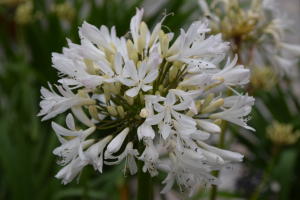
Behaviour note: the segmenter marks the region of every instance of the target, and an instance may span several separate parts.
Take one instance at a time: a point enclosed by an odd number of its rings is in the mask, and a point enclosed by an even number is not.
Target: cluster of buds
[[[276,6],[275,0],[255,0],[251,1],[251,5],[246,11],[240,4],[240,0],[213,0],[209,7],[205,0],[198,0],[199,5],[210,24],[212,34],[221,33],[224,39],[232,42],[233,53],[234,52],[239,54],[242,51],[246,52],[246,56],[243,59],[242,63],[246,63],[253,66],[253,55],[257,50],[261,56],[263,52],[269,58],[271,63],[278,69],[284,69],[282,71],[288,72],[291,66],[298,62],[298,59],[294,60],[289,60],[280,56],[280,50],[284,49],[290,52],[296,56],[300,56],[300,46],[298,45],[284,43],[285,35],[285,31],[290,31],[294,30],[293,25],[293,21],[285,18],[287,16],[282,14]]]
[[[205,38],[205,34],[210,31],[206,24],[199,21],[192,23],[187,32],[181,29],[181,35],[171,44],[174,34],[162,31],[162,24],[167,15],[159,22],[151,33],[142,18],[144,10],[137,9],[136,14],[131,20],[130,29],[132,39],[118,38],[114,26],[109,33],[107,26],[96,27],[84,22],[79,31],[81,45],[75,44],[68,40],[69,48],[63,48],[63,54],[53,53],[52,57],[53,65],[59,72],[61,86],[56,86],[60,94],[56,93],[49,84],[50,90],[41,88],[43,99],[40,104],[42,109],[38,115],[45,115],[42,120],[47,120],[70,109],[73,114],[69,113],[66,119],[67,129],[52,121],[52,127],[62,145],[52,152],[62,159],[58,163],[64,166],[56,176],[65,184],[73,180],[75,176],[81,172],[86,165],[91,165],[102,173],[103,164],[108,165],[118,164],[125,159],[124,174],[135,174],[137,170],[136,159],[144,163],[143,172],[148,172],[153,176],[157,175],[159,165],[169,165],[169,175],[163,183],[167,184],[162,193],[169,191],[176,179],[182,192],[184,188],[191,189],[191,195],[198,181],[204,187],[220,184],[220,180],[208,173],[212,170],[217,170],[228,166],[230,162],[240,162],[244,159],[242,154],[216,148],[202,141],[209,138],[211,134],[217,134],[221,132],[220,125],[223,120],[234,123],[247,129],[254,130],[246,124],[255,98],[237,93],[232,87],[249,83],[249,70],[240,65],[236,66],[237,56],[231,61],[229,57],[226,64],[221,71],[218,66],[225,56],[225,52],[229,49],[228,42],[223,43],[220,35]],[[226,86],[234,91],[236,95],[224,98],[208,91],[220,85]],[[88,127],[83,130],[76,129],[73,115],[83,124]],[[170,162],[160,162],[160,152],[168,152]],[[140,154],[136,149],[139,142],[144,144],[145,150]],[[109,135],[102,134],[104,130],[111,130]]]
[[[254,66],[252,71],[250,79],[251,85],[255,90],[260,89],[261,89],[267,92],[269,91],[278,83],[279,79],[278,75],[271,66]]]
[[[76,11],[74,7],[73,8],[69,1],[61,4],[56,4],[52,5],[51,9],[53,13],[54,13],[61,19],[65,20],[69,22],[72,22],[74,19],[76,15]]]
[[[272,126],[267,127],[267,137],[274,143],[276,147],[281,147],[291,145],[297,142],[299,137],[300,137],[300,131],[297,131],[293,132],[294,127],[293,126],[292,124],[287,124],[279,123],[276,121],[275,121]]]

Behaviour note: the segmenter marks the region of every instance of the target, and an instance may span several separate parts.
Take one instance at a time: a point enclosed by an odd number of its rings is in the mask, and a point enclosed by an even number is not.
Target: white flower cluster
[[[185,188],[193,190],[198,181],[205,187],[222,182],[208,173],[212,170],[218,170],[232,162],[241,162],[243,158],[241,154],[219,149],[202,142],[212,135],[222,132],[219,126],[223,119],[249,129],[254,130],[246,124],[248,115],[254,102],[254,98],[240,94],[223,99],[210,93],[203,97],[203,93],[221,84],[230,87],[249,83],[249,70],[240,65],[236,66],[237,56],[231,63],[229,58],[225,67],[221,70],[216,67],[223,59],[228,48],[228,43],[223,43],[220,34],[206,39],[204,34],[209,31],[206,24],[197,21],[193,23],[187,31],[181,30],[181,34],[170,47],[169,45],[174,33],[165,33],[161,29],[163,20],[157,24],[151,34],[145,22],[141,22],[144,10],[137,9],[136,15],[131,19],[130,28],[132,39],[118,38],[114,27],[109,31],[106,26],[96,27],[84,22],[79,31],[81,45],[74,44],[68,39],[69,48],[63,48],[63,54],[53,53],[53,67],[59,71],[61,86],[56,86],[61,95],[57,94],[49,84],[51,91],[41,88],[43,99],[40,104],[42,109],[38,116],[45,115],[42,121],[51,118],[70,109],[79,121],[87,126],[86,130],[76,129],[72,114],[68,114],[66,120],[68,130],[52,121],[52,127],[62,145],[52,152],[62,158],[58,163],[64,166],[56,176],[65,184],[73,180],[76,175],[80,173],[85,166],[90,164],[102,173],[103,164],[110,165],[118,164],[125,159],[124,176],[128,169],[131,174],[137,173],[136,159],[144,162],[143,171],[154,176],[159,173],[156,167],[163,164],[169,166],[170,170],[169,175],[163,183],[167,184],[162,193],[169,191],[176,179],[181,189]],[[111,130],[111,134],[95,139],[87,139],[93,133],[97,134],[104,130]],[[160,151],[168,151],[170,162],[165,163],[160,160]],[[145,148],[141,154],[135,148],[139,140],[143,142]],[[87,108],[90,118],[84,113]],[[222,112],[216,112],[219,108]]]

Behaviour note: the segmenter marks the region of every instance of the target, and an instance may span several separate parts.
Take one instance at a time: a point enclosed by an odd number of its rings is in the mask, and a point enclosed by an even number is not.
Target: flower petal
[[[158,74],[158,70],[152,70],[154,71],[150,71],[147,75],[143,81],[144,85],[145,84],[149,83],[153,81],[157,78]]]

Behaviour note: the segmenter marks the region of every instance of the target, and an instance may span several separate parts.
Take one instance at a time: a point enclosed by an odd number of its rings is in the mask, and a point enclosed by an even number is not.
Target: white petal
[[[152,70],[154,71],[150,71],[147,75],[143,81],[144,85],[145,84],[149,83],[153,81],[157,78],[158,74],[158,70]]]
[[[143,80],[146,74],[147,68],[146,60],[144,60],[141,64],[139,68],[139,71],[138,74],[139,72],[138,76],[139,74],[139,79],[142,80]]]
[[[176,102],[175,94],[171,92],[169,92],[166,98],[166,104],[167,106],[171,106],[175,104],[174,103]]]
[[[134,87],[126,91],[126,95],[131,97],[135,97],[139,92],[140,91],[140,87]]]
[[[165,111],[164,111],[160,113],[159,113],[156,115],[148,116],[146,120],[147,123],[151,125],[157,125],[161,120],[162,122],[162,120],[165,116]]]
[[[123,83],[124,85],[129,86],[136,86],[137,82],[133,80],[123,77],[119,77],[119,79],[118,77],[119,81]]]
[[[146,85],[142,85],[142,90],[145,92],[151,89],[153,89],[153,86]]]

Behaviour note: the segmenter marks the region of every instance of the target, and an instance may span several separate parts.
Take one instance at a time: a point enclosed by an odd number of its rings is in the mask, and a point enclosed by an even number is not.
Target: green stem
[[[250,200],[254,200],[258,199],[261,192],[264,186],[267,181],[272,170],[276,160],[277,156],[272,156],[268,163],[268,164],[264,172],[263,178],[259,185],[257,187],[255,191],[250,199]]]
[[[138,187],[137,200],[152,200],[153,193],[152,188],[152,178],[147,170],[146,174],[145,172],[144,174],[142,167],[143,169],[144,162],[140,160],[138,162]],[[143,152],[145,148],[144,149],[145,145],[144,146],[143,141],[140,141],[139,144],[139,153],[141,156]]]

